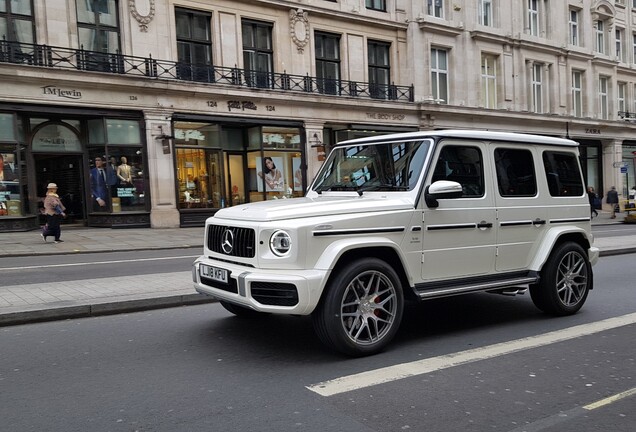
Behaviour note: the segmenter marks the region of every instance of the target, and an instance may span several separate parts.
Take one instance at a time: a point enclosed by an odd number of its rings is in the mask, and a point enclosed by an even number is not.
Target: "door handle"
[[[481,222],[477,224],[477,228],[483,229],[488,228],[492,228],[493,226],[493,224],[485,221],[481,221]]]
[[[543,220],[538,218],[532,221],[533,226],[534,225],[544,225],[546,224],[546,220]]]

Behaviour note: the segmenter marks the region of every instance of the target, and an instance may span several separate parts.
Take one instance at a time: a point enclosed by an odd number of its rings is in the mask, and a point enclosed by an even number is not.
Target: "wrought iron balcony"
[[[414,87],[389,84],[379,84],[333,79],[324,79],[308,76],[248,70],[210,65],[202,65],[152,59],[152,57],[140,57],[58,47],[44,45],[19,43],[2,40],[0,44],[0,63],[22,64],[43,67],[80,70],[141,77],[152,79],[168,79],[215,84],[223,84],[243,87],[339,96],[366,98],[408,102],[414,102]]]

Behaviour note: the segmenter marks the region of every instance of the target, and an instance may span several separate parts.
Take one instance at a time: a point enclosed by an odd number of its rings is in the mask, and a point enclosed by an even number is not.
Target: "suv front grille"
[[[208,228],[208,249],[225,255],[243,258],[253,258],[255,255],[255,231],[249,228],[233,227],[217,225],[210,225]],[[224,242],[227,244],[224,249]]]

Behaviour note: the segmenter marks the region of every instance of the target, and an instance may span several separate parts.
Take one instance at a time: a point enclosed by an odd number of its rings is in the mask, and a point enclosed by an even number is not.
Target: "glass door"
[[[227,195],[229,198],[229,205],[236,205],[246,203],[245,173],[244,168],[244,158],[243,154],[233,154],[227,153],[227,165],[229,169],[226,170],[226,183],[229,189]]]

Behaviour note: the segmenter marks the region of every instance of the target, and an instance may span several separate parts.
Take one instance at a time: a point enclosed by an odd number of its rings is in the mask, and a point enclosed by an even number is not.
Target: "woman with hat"
[[[60,238],[61,232],[60,221],[61,223],[61,218],[66,216],[64,212],[66,210],[57,193],[57,186],[54,182],[47,185],[47,191],[44,203],[44,212],[46,216],[47,223],[45,228],[41,234],[42,238],[46,243],[47,236],[54,236],[55,243],[64,242]]]

